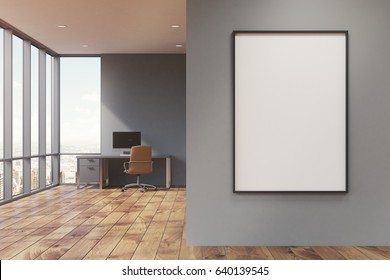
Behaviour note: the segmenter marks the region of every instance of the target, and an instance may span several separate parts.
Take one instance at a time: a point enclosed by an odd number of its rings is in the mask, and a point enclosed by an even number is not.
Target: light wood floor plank
[[[362,246],[355,247],[369,258],[373,260],[379,260],[390,259],[390,254],[384,249],[382,249],[386,247],[363,246]]]
[[[40,260],[57,260],[61,258],[68,250],[74,246],[74,244],[78,242],[80,238],[74,238],[76,239],[68,238],[63,238],[56,242],[56,243],[52,245],[46,250],[35,258],[35,259]]]
[[[217,246],[205,246],[201,248],[203,259],[208,260],[224,260],[228,259],[226,257],[225,247]]]
[[[155,259],[164,260],[177,260],[179,257],[181,243],[182,239],[183,231],[183,226],[181,222],[178,223],[170,221],[166,226],[162,239],[158,248],[157,254]]]
[[[145,232],[146,228],[147,228],[143,222],[139,222],[139,220],[136,220],[118,243],[114,249],[107,258],[113,260],[130,260],[132,257]]]
[[[338,252],[335,248],[327,246],[324,246],[320,247],[316,246],[311,248],[323,259],[326,260],[345,260],[346,258]]]
[[[262,247],[240,246],[234,246],[232,247],[225,247],[226,256],[228,260],[272,260],[274,259],[267,247]]]
[[[272,255],[275,260],[285,260],[296,259],[295,255],[293,253],[290,249],[290,247],[284,246],[269,246],[267,248]]]
[[[166,222],[162,221],[160,222],[155,222],[150,225],[144,235],[132,257],[133,260],[146,260],[155,259],[156,254],[165,228]]]
[[[385,257],[390,258],[390,247],[388,246],[376,246],[376,250],[377,248]]]
[[[310,247],[305,247],[299,246],[297,247],[293,246],[295,247],[290,247],[290,249],[297,259],[302,260],[322,260],[322,257]]]
[[[369,260],[370,258],[361,251],[356,248],[357,247],[345,246],[335,246],[334,249],[347,259],[352,260]]]

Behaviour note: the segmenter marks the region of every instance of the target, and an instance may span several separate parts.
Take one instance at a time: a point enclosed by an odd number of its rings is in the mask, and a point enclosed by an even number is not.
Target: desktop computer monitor
[[[132,146],[141,145],[141,133],[139,132],[113,132],[113,149],[124,149],[126,150],[122,152],[125,153],[130,153],[130,149]]]

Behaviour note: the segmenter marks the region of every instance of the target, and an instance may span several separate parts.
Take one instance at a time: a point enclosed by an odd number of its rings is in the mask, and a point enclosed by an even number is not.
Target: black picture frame
[[[232,54],[233,80],[233,193],[310,193],[314,194],[325,193],[345,194],[349,192],[348,175],[348,90],[349,92],[348,83],[348,63],[349,33],[345,30],[301,30],[273,31],[265,30],[267,31],[249,30],[234,30],[232,33],[232,48],[233,56]],[[237,100],[236,91],[236,37],[245,34],[249,35],[253,34],[290,35],[314,35],[318,34],[323,35],[330,35],[334,34],[341,35],[345,38],[345,112],[345,156],[345,162],[344,167],[345,171],[344,188],[340,190],[266,190],[248,190],[237,188],[236,181],[236,173],[237,169],[236,154],[236,98]]]

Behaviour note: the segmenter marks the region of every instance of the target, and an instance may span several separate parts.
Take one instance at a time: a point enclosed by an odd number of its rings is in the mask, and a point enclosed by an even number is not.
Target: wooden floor
[[[73,186],[60,186],[43,192],[0,206],[0,259],[110,259],[272,259],[282,260],[287,259],[317,260],[324,259],[390,259],[390,247],[198,247],[186,246],[185,214],[186,200],[186,189],[172,189],[168,191],[148,192],[144,193],[131,189],[123,193],[118,189],[103,189],[91,188],[77,189]]]

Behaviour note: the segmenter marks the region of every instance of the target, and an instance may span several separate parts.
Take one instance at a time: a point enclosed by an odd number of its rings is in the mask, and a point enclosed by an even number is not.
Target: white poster
[[[234,50],[234,192],[347,192],[347,45],[348,35],[346,31],[334,32],[297,32],[291,31],[281,32],[233,31]]]

